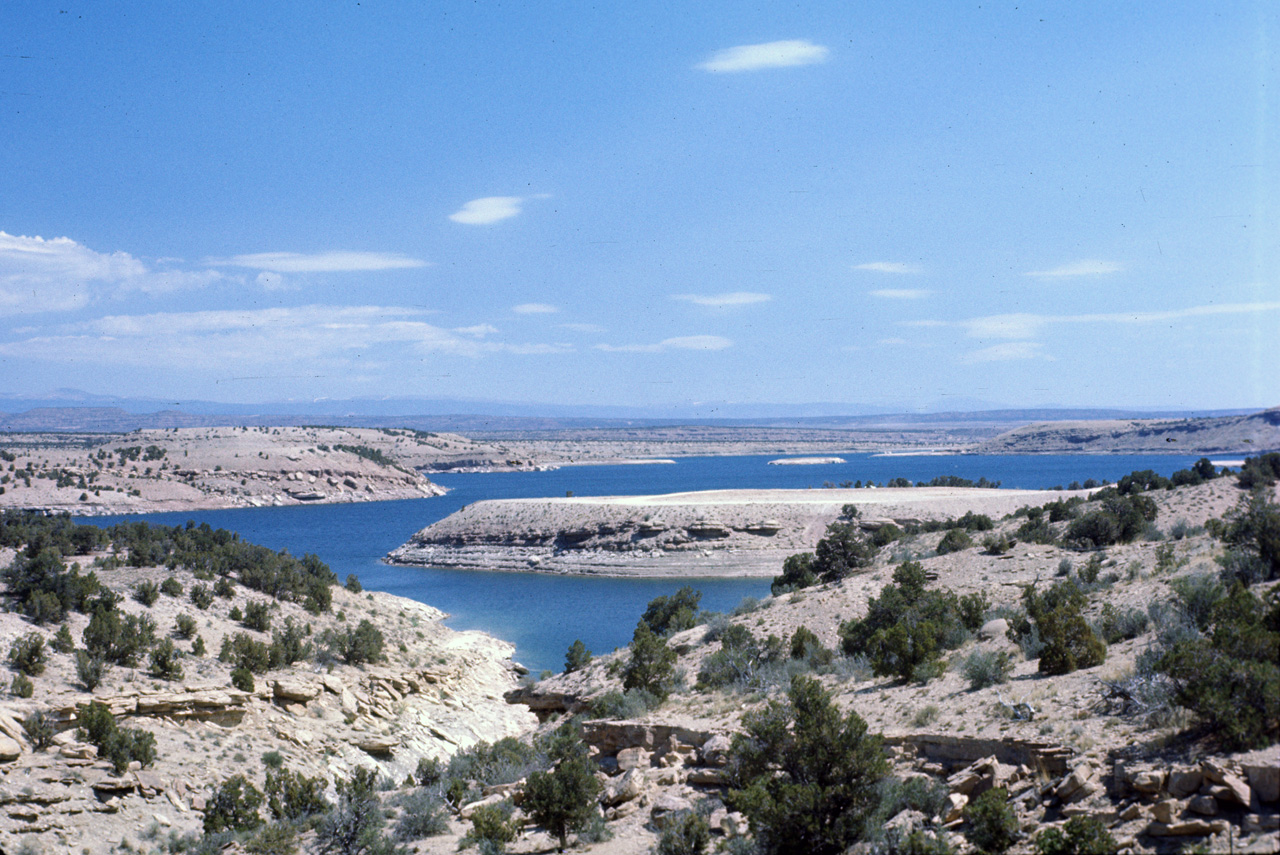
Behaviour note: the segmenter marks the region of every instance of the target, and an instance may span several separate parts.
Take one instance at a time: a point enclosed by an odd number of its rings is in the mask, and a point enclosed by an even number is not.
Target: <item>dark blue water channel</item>
[[[561,669],[565,650],[577,637],[598,654],[627,644],[646,602],[683,584],[669,579],[596,578],[397,567],[382,564],[383,556],[409,539],[413,533],[471,503],[484,499],[606,495],[651,494],[716,489],[814,488],[856,480],[885,482],[897,476],[920,482],[943,474],[1000,481],[1005,488],[1050,488],[1088,479],[1114,480],[1136,469],[1151,469],[1166,476],[1195,462],[1193,457],[1161,455],[913,456],[842,455],[847,463],[804,466],[769,466],[765,456],[683,458],[673,464],[585,466],[546,471],[431,475],[433,480],[451,490],[446,496],[402,501],[200,511],[85,518],[80,521],[104,526],[131,519],[176,526],[190,520],[237,532],[246,540],[296,554],[315,553],[343,579],[356,572],[364,586],[428,603],[451,614],[448,625],[457,629],[482,629],[516,644],[516,658],[535,671]],[[768,579],[689,579],[703,594],[703,609],[729,610],[747,596],[767,596]]]

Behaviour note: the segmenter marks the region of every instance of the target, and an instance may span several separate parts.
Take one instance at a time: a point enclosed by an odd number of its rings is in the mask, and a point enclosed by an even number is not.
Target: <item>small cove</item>
[[[431,479],[451,490],[446,496],[402,501],[200,511],[83,518],[80,522],[104,526],[131,519],[178,526],[189,520],[235,531],[244,539],[295,554],[315,553],[343,579],[355,572],[366,589],[385,591],[430,604],[451,614],[447,624],[456,629],[480,629],[516,644],[516,659],[534,671],[562,669],[564,651],[577,637],[598,654],[626,645],[646,602],[683,584],[675,580],[571,577],[532,573],[500,573],[388,566],[380,559],[420,529],[473,502],[487,499],[535,497],[650,494],[716,489],[813,488],[855,480],[885,482],[897,476],[917,481],[944,475],[1000,481],[1005,488],[1051,488],[1090,478],[1114,480],[1131,471],[1150,468],[1165,476],[1194,462],[1195,457],[1163,455],[1040,455],[1032,456],[920,455],[845,455],[846,463],[797,466],[767,466],[779,456],[681,458],[673,464],[578,466],[540,472],[436,473]],[[702,592],[704,609],[726,611],[748,596],[767,597],[770,587],[767,579],[691,579],[687,581]]]

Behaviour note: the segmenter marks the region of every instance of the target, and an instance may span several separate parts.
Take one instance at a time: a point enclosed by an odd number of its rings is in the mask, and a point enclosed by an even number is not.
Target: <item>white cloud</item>
[[[990,316],[975,318],[959,322],[970,337],[985,339],[1023,339],[1034,338],[1046,322],[1046,317],[1037,315],[1021,313]]]
[[[1024,275],[1045,278],[1056,278],[1103,275],[1121,272],[1123,268],[1119,263],[1103,260],[1087,259],[1068,263],[1045,270],[1028,272]]]
[[[899,262],[877,261],[854,265],[853,269],[874,272],[893,274],[918,274],[923,272],[923,268],[915,264]]]
[[[723,337],[711,335],[697,335],[691,336],[669,338],[655,344],[639,345],[619,345],[599,344],[595,345],[596,349],[608,352],[654,353],[676,350],[697,350],[714,351],[726,349],[732,345],[732,341]]]
[[[298,290],[298,286],[290,280],[278,273],[271,271],[262,271],[255,278],[255,282],[266,291]]]
[[[130,291],[152,294],[202,287],[227,278],[217,271],[152,270],[141,260],[125,252],[99,253],[67,237],[49,239],[14,235],[0,231],[0,314],[16,314],[79,309],[104,296],[119,296]]]
[[[458,211],[449,215],[449,219],[458,223],[470,225],[489,225],[521,214],[524,197],[514,196],[495,196],[479,198],[469,201]]]
[[[166,366],[200,366],[212,372],[231,370],[267,374],[285,371],[345,371],[370,368],[380,355],[392,360],[408,353],[477,357],[495,353],[530,354],[563,352],[571,347],[559,344],[485,342],[479,339],[490,330],[484,325],[449,331],[422,321],[429,311],[405,307],[312,305],[284,308],[153,313],[141,315],[115,315],[63,326],[47,333],[0,344],[0,355],[59,363],[147,367]]]
[[[825,62],[829,54],[829,48],[804,40],[785,40],[759,44],[737,46],[717,51],[695,68],[714,73],[732,73],[771,68],[790,67],[815,64]]]
[[[499,332],[497,328],[489,324],[479,324],[471,326],[456,328],[453,331],[460,334],[481,338],[485,336],[495,334]]]
[[[929,295],[931,291],[927,289],[880,289],[869,292],[872,296],[887,299],[908,300],[921,299]]]
[[[1016,341],[998,344],[969,353],[961,357],[961,361],[968,363],[977,363],[1038,359],[1053,360],[1043,354],[1041,344],[1033,341]]]
[[[511,311],[520,314],[550,314],[557,313],[560,309],[549,304],[539,303],[524,303],[512,307]]]
[[[766,302],[772,299],[771,295],[751,292],[730,292],[716,295],[703,295],[689,294],[673,295],[672,299],[683,301],[714,308],[725,308],[741,306]]]
[[[583,333],[602,333],[607,332],[605,328],[597,324],[572,322],[570,323],[564,323],[557,325],[560,328]]]
[[[218,266],[244,267],[281,273],[339,272],[359,272],[414,268],[428,266],[426,261],[395,253],[338,251],[328,251],[320,253],[306,254],[290,252],[271,252],[239,255],[224,259],[211,259],[208,263]]]

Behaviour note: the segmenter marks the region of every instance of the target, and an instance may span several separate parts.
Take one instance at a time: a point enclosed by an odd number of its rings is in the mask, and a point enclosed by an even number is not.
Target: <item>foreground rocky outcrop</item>
[[[966,509],[998,517],[1024,506],[1075,494],[1062,492],[923,487],[919,488],[793,490],[729,490],[647,496],[496,500],[477,502],[424,529],[387,557],[390,563],[453,568],[604,575],[683,576],[775,576],[787,555],[810,549],[849,504],[859,509],[858,523],[868,529],[961,515]]]
[[[296,772],[344,781],[356,767],[375,768],[382,778],[399,782],[412,774],[421,758],[447,758],[462,748],[526,733],[537,723],[533,712],[502,700],[524,671],[511,660],[512,645],[478,632],[455,632],[443,626],[441,611],[390,595],[333,588],[332,610],[317,616],[290,602],[271,605],[273,629],[290,619],[308,628],[314,654],[306,659],[255,677],[252,691],[233,687],[229,664],[213,657],[224,639],[242,633],[270,644],[271,633],[248,631],[229,614],[263,597],[238,587],[232,599],[217,598],[207,610],[198,610],[183,597],[162,596],[149,608],[127,597],[139,581],[175,578],[188,590],[199,581],[184,571],[151,568],[97,569],[98,578],[125,597],[118,608],[149,619],[167,636],[180,613],[198,615],[198,633],[210,653],[202,657],[180,648],[183,677],[172,681],[155,678],[145,668],[112,667],[93,693],[82,690],[72,655],[50,651],[44,672],[32,677],[32,698],[6,697],[0,704],[0,852],[16,852],[23,843],[35,851],[110,852],[122,838],[137,841],[150,834],[198,832],[210,790],[230,775],[245,774],[261,789],[266,755]],[[94,745],[83,743],[77,735],[80,711],[92,700],[107,706],[121,728],[139,728],[155,737],[155,763],[117,773]],[[383,634],[385,659],[375,664],[351,665],[320,655],[325,633],[342,629],[366,620]],[[50,644],[57,626],[35,627],[15,613],[0,613],[0,649],[8,650],[15,639],[37,632]],[[51,744],[39,749],[22,722],[39,711],[50,727]],[[79,639],[88,620],[75,612],[67,618],[73,637]]]

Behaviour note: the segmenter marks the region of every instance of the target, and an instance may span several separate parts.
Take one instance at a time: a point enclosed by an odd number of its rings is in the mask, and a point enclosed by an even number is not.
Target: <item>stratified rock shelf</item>
[[[998,518],[1024,505],[1039,504],[1073,494],[1069,492],[948,488],[896,488],[888,489],[732,490],[681,493],[664,495],[493,500],[475,503],[416,533],[411,540],[387,556],[395,564],[483,570],[545,572],[567,574],[631,576],[774,576],[786,555],[812,549],[830,523],[840,518],[846,504],[858,507],[858,524],[871,531],[889,522],[900,524],[958,516],[968,510]]]

